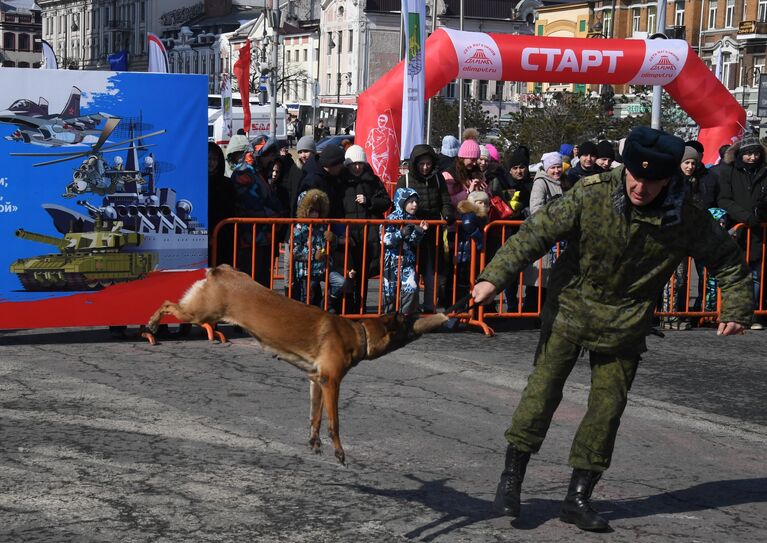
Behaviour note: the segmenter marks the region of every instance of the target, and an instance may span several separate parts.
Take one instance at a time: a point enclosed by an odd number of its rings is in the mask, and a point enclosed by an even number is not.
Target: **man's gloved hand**
[[[415,230],[415,225],[411,224],[406,224],[402,226],[401,230],[401,234],[403,238],[408,238],[412,235]]]

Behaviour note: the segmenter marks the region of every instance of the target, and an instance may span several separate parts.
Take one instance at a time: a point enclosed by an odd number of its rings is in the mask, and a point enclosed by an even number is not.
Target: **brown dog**
[[[153,314],[147,325],[152,332],[156,331],[163,316],[172,315],[180,321],[201,325],[208,329],[210,340],[213,336],[212,325],[222,322],[238,325],[255,337],[265,349],[273,352],[280,358],[307,372],[310,382],[311,421],[309,445],[319,454],[321,445],[319,434],[323,404],[327,412],[329,432],[338,460],[344,464],[345,456],[339,436],[338,401],[340,383],[347,372],[361,360],[374,359],[403,346],[424,333],[440,327],[448,318],[442,313],[419,319],[406,317],[401,314],[391,314],[355,322],[326,312],[314,306],[301,303],[276,293],[253,281],[249,275],[235,270],[226,264],[207,270],[206,278],[193,284],[178,304],[167,301]]]

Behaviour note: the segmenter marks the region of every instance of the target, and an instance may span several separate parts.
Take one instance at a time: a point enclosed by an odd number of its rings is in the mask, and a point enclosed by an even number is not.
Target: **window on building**
[[[331,94],[332,92],[331,86],[332,82],[330,73],[326,74],[326,94]]]
[[[15,67],[15,62],[13,61],[4,61],[2,65],[4,67]]]
[[[721,82],[730,90],[734,90],[735,86],[735,70],[732,68],[735,64],[732,59],[731,53],[723,53],[722,58],[723,64],[721,74]]]
[[[140,4],[139,11],[139,18],[140,22],[145,22],[146,14],[146,8],[145,3],[143,0]]]
[[[767,0],[759,0],[758,5],[758,10],[757,17],[759,22],[767,22]]]
[[[450,99],[454,99],[456,96],[456,82],[457,81],[453,80],[445,86],[444,90],[444,94],[445,98]]]
[[[305,80],[300,84],[300,88],[301,100],[306,100],[307,98],[307,85],[308,85],[306,80]]]
[[[650,34],[657,32],[656,28],[657,24],[657,6],[650,6],[647,10],[647,32]]]
[[[612,34],[612,10],[603,10],[603,35],[609,38]]]
[[[314,58],[317,59],[319,59],[319,47],[315,48]]]
[[[632,16],[632,32],[640,32],[641,12],[639,8],[632,8],[631,12]]]
[[[337,33],[338,41],[337,45],[338,49],[339,52],[343,50],[343,31],[338,31]]]
[[[488,100],[488,81],[486,80],[480,80],[479,83],[479,95],[478,99],[484,101]]]
[[[496,81],[495,88],[495,99],[498,100],[503,100],[504,98],[506,83],[502,81]]]
[[[327,35],[327,54],[329,55],[331,54],[333,50],[333,46],[337,45],[338,44],[334,44],[332,37],[332,32],[328,32]]]
[[[765,73],[765,56],[754,56],[753,59],[752,82],[751,86],[756,86],[759,84],[760,76]]]
[[[473,80],[469,79],[464,79],[463,82],[463,95],[464,99],[468,99],[470,97],[475,97],[472,92],[473,82]]]
[[[30,35],[22,33],[18,35],[18,51],[30,51]]]
[[[18,67],[21,68],[29,68],[29,62],[22,61],[18,63]]]
[[[685,8],[684,1],[677,0],[675,4],[675,9],[674,26],[684,26],[684,10]]]
[[[735,4],[735,0],[727,0],[726,10],[725,15],[725,27],[730,28],[733,26],[734,18]]]
[[[10,32],[5,32],[3,39],[3,48],[6,50],[15,50],[16,46],[15,45],[15,35]]]
[[[708,23],[707,28],[712,29],[716,27],[717,11],[718,6],[717,5],[717,0],[710,0],[708,8]]]
[[[303,49],[303,61],[306,62],[308,61],[308,49],[304,48],[306,49]]]
[[[353,31],[351,28],[348,32],[348,52],[353,52]]]

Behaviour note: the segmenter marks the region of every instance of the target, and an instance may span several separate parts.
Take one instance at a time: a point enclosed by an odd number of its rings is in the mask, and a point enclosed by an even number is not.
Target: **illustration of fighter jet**
[[[103,130],[98,127],[101,122],[111,116],[101,113],[84,115],[80,115],[80,106],[81,90],[73,85],[72,91],[66,105],[60,114],[49,114],[49,104],[47,100],[41,97],[37,103],[25,98],[15,100],[6,110],[0,112],[0,123],[16,125],[17,129],[11,134],[4,138],[9,141],[16,141],[35,144],[50,147],[77,145],[95,141]]]

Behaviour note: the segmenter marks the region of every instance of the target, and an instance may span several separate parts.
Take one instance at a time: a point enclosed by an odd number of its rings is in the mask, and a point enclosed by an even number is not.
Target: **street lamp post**
[[[741,97],[741,104],[743,108],[747,110],[747,92],[750,92],[750,88],[758,83],[761,73],[760,68],[753,66],[749,68],[744,67],[742,72],[741,81],[742,94]],[[750,84],[749,79],[754,83],[754,85]]]

